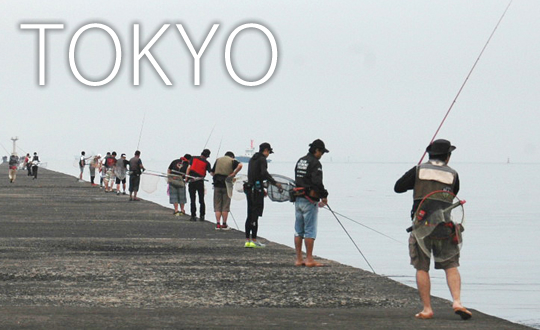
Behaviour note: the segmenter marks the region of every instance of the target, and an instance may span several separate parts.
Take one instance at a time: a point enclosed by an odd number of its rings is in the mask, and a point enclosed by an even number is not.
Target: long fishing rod
[[[379,234],[392,240],[398,243],[405,245],[406,244],[402,242],[379,231],[376,230],[366,225],[355,220],[340,213],[335,211],[330,211],[344,218],[360,225]],[[326,206],[324,207],[330,209],[328,208],[330,207]]]
[[[222,136],[220,141],[216,155],[216,158],[219,157],[219,154],[221,147],[223,139],[223,136]]]
[[[238,231],[240,231],[239,227],[237,223],[233,214],[232,215],[232,211],[229,211],[229,212],[231,215],[236,226]]]
[[[445,121],[461,93],[468,80],[475,68],[485,50],[505,15],[513,1],[511,0],[504,11],[496,25],[485,44],[480,53],[469,72],[460,88],[457,93],[449,108],[440,124],[432,138],[430,144],[432,144]],[[425,150],[419,162],[421,164],[427,152]]]
[[[141,123],[141,128],[140,132],[137,146],[136,150],[139,150],[139,147],[142,135],[145,119],[146,111],[143,116],[142,125]]]
[[[216,125],[214,123],[214,125],[209,135],[203,148],[203,149],[207,149],[206,148],[211,137]]]
[[[328,209],[334,216],[343,229],[357,249],[362,256],[373,272],[375,275],[376,273],[375,271],[367,259],[358,246],[354,240],[343,225],[332,209],[330,207],[327,203],[326,205]]]

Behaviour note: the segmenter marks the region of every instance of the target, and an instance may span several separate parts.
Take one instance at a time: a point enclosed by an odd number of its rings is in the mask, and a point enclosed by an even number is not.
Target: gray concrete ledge
[[[126,196],[107,193],[87,183],[79,183],[74,177],[41,168],[37,181],[20,171],[15,183],[9,184],[6,165],[0,165],[0,328],[80,329],[84,328],[105,329],[221,328],[402,329],[529,329],[523,326],[475,311],[472,320],[463,321],[451,311],[451,302],[434,297],[435,318],[431,320],[416,320],[413,315],[422,308],[416,290],[384,277],[328,260],[329,267],[313,269],[294,267],[294,249],[261,239],[268,244],[266,249],[244,249],[243,233],[233,230],[226,232],[215,231],[211,222],[189,222],[187,217],[174,217],[171,210],[148,201],[130,202]]]

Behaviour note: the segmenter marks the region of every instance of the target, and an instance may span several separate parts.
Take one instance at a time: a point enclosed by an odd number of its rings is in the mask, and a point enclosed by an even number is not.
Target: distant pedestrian
[[[31,157],[29,153],[27,153],[24,160],[23,167],[26,167],[27,171],[27,176],[32,176],[32,166]]]
[[[8,165],[9,167],[9,175],[10,183],[11,183],[15,182],[16,178],[17,171],[19,163],[19,158],[16,153],[13,153],[10,157]]]
[[[39,157],[37,153],[38,152],[34,152],[32,160],[32,166],[33,180],[36,179],[37,179],[38,173],[38,167],[40,162]]]
[[[129,160],[130,183],[129,187],[130,195],[130,201],[139,201],[137,194],[139,189],[140,181],[140,177],[142,173],[143,173],[145,169],[140,158],[141,151],[137,150],[134,155],[134,157]]]
[[[94,156],[91,161],[89,167],[90,175],[90,179],[92,186],[96,186],[95,179],[96,170],[100,171],[98,170],[100,169],[101,155],[99,154],[95,156]]]
[[[117,195],[120,195],[120,184],[122,184],[123,191],[122,194],[126,196],[126,182],[127,166],[129,163],[126,158],[126,154],[122,153],[120,159],[116,160],[116,165],[114,169],[114,173],[116,182],[116,191]]]
[[[115,151],[113,151],[110,155],[105,158],[105,162],[104,163],[105,167],[105,171],[106,171],[104,180],[105,192],[112,192],[112,189],[115,182],[115,177],[114,170],[117,162],[116,155],[117,155]]]
[[[214,196],[214,208],[216,220],[216,230],[229,230],[230,228],[227,224],[228,215],[230,211],[231,198],[228,196],[225,180],[230,177],[231,178],[235,177],[238,172],[242,169],[242,165],[239,161],[235,160],[235,156],[233,152],[229,151],[224,156],[217,159],[214,164],[211,170],[213,174]]]
[[[448,166],[452,151],[456,149],[448,140],[440,139],[434,141],[425,149],[429,156],[428,162],[413,167],[397,181],[394,188],[395,192],[400,193],[413,189],[413,205],[411,214],[413,218],[421,202],[429,194],[436,191],[447,191],[457,195],[460,185],[458,174],[455,170]],[[430,289],[431,285],[429,272],[431,253],[436,258],[443,253],[445,249],[459,249],[455,244],[438,244],[429,245],[429,256],[421,249],[415,236],[412,232],[409,239],[409,251],[411,263],[416,269],[416,280],[420,297],[423,304],[423,310],[414,316],[420,319],[431,319],[434,314],[431,304]],[[463,306],[460,299],[461,285],[461,277],[458,270],[459,264],[459,250],[456,255],[449,259],[441,262],[435,261],[435,269],[444,269],[448,286],[453,299],[453,311],[463,319],[468,319],[472,317],[472,313]],[[452,240],[450,235],[446,240]]]
[[[265,245],[257,241],[258,227],[258,218],[263,215],[265,191],[264,188],[265,181],[276,186],[281,187],[268,172],[267,167],[267,158],[273,151],[271,144],[264,142],[259,147],[259,152],[255,153],[249,161],[248,170],[248,182],[244,186],[244,191],[246,195],[247,205],[247,216],[245,226],[246,243],[243,247],[250,248],[264,248]]]
[[[187,201],[186,192],[185,174],[189,165],[190,160],[192,158],[190,154],[185,154],[184,156],[178,159],[173,160],[169,166],[167,172],[168,176],[169,190],[169,198],[170,204],[173,204],[174,208],[174,215],[176,216],[185,215],[185,205]]]
[[[299,194],[295,202],[295,234],[294,241],[296,253],[296,259],[295,266],[319,267],[324,265],[313,260],[313,252],[314,244],[317,234],[318,208],[327,204],[327,199],[328,193],[323,184],[323,176],[322,167],[320,160],[324,154],[330,151],[326,149],[323,140],[317,139],[310,144],[308,154],[297,161],[295,169],[295,184],[298,190]],[[306,258],[304,262],[302,251],[302,244],[304,240],[306,251]]]
[[[100,189],[104,188],[105,186],[105,184],[104,184],[107,173],[107,169],[105,165],[107,160],[106,159],[106,158],[111,156],[111,152],[107,152],[105,157],[101,160],[99,169],[100,175]]]
[[[84,169],[87,164],[86,163],[87,160],[91,158],[92,157],[86,157],[85,155],[85,151],[81,151],[81,156],[79,160],[79,167],[80,171],[79,182],[83,182],[83,175]]]
[[[204,179],[207,172],[210,172],[211,166],[207,159],[211,153],[209,149],[204,149],[201,154],[201,156],[192,157],[190,164],[186,172],[186,176],[188,177],[189,185],[188,184],[191,206],[191,221],[197,221],[196,215],[197,211],[196,202],[196,197],[198,194],[200,209],[199,207],[200,215],[199,221],[205,221],[205,203],[204,199],[205,191]]]

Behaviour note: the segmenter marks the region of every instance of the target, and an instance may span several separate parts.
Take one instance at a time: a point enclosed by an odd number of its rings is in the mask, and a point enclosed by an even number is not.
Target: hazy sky
[[[43,160],[63,158],[71,159],[82,151],[102,153],[112,149],[131,155],[137,146],[144,116],[144,125],[139,147],[145,159],[170,159],[185,153],[199,154],[214,127],[208,146],[215,154],[221,141],[220,155],[229,149],[241,155],[252,139],[258,144],[267,140],[275,149],[272,159],[282,161],[295,160],[307,151],[307,145],[316,138],[323,138],[331,152],[324,161],[418,161],[507,4],[507,0],[383,1],[132,1],[2,1],[0,5],[0,58],[2,65],[0,77],[0,143],[11,151],[11,136],[19,136],[20,151],[38,152]],[[453,157],[453,161],[485,161],[540,162],[539,104],[540,98],[540,2],[536,0],[515,0],[472,75],[439,135],[452,141],[458,148]],[[225,67],[225,44],[232,30],[245,23],[257,23],[269,28],[278,42],[278,67],[269,82],[257,87],[243,87],[232,80]],[[88,87],[76,80],[69,67],[68,52],[72,37],[79,28],[88,23],[105,23],[117,33],[122,47],[122,64],[115,80],[102,87]],[[91,30],[81,36],[77,46],[77,66],[87,79],[100,80],[108,75],[114,65],[114,46],[105,31]],[[246,30],[236,37],[232,53],[235,69],[245,80],[258,80],[266,71],[270,62],[270,45],[263,32]],[[133,87],[133,26],[140,24],[142,48],[165,23],[172,25],[150,50],[173,84],[167,87],[146,58],[141,61],[141,85]],[[20,23],[63,23],[65,29],[47,32],[46,86],[38,86],[38,47],[36,31],[20,30]],[[221,24],[201,59],[201,86],[193,86],[193,59],[174,24],[182,24],[198,50],[213,24]]]

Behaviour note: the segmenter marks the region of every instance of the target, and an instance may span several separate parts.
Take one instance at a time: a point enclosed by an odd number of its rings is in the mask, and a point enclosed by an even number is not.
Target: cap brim
[[[273,149],[269,149],[269,153],[272,154],[273,152],[274,154]]]

